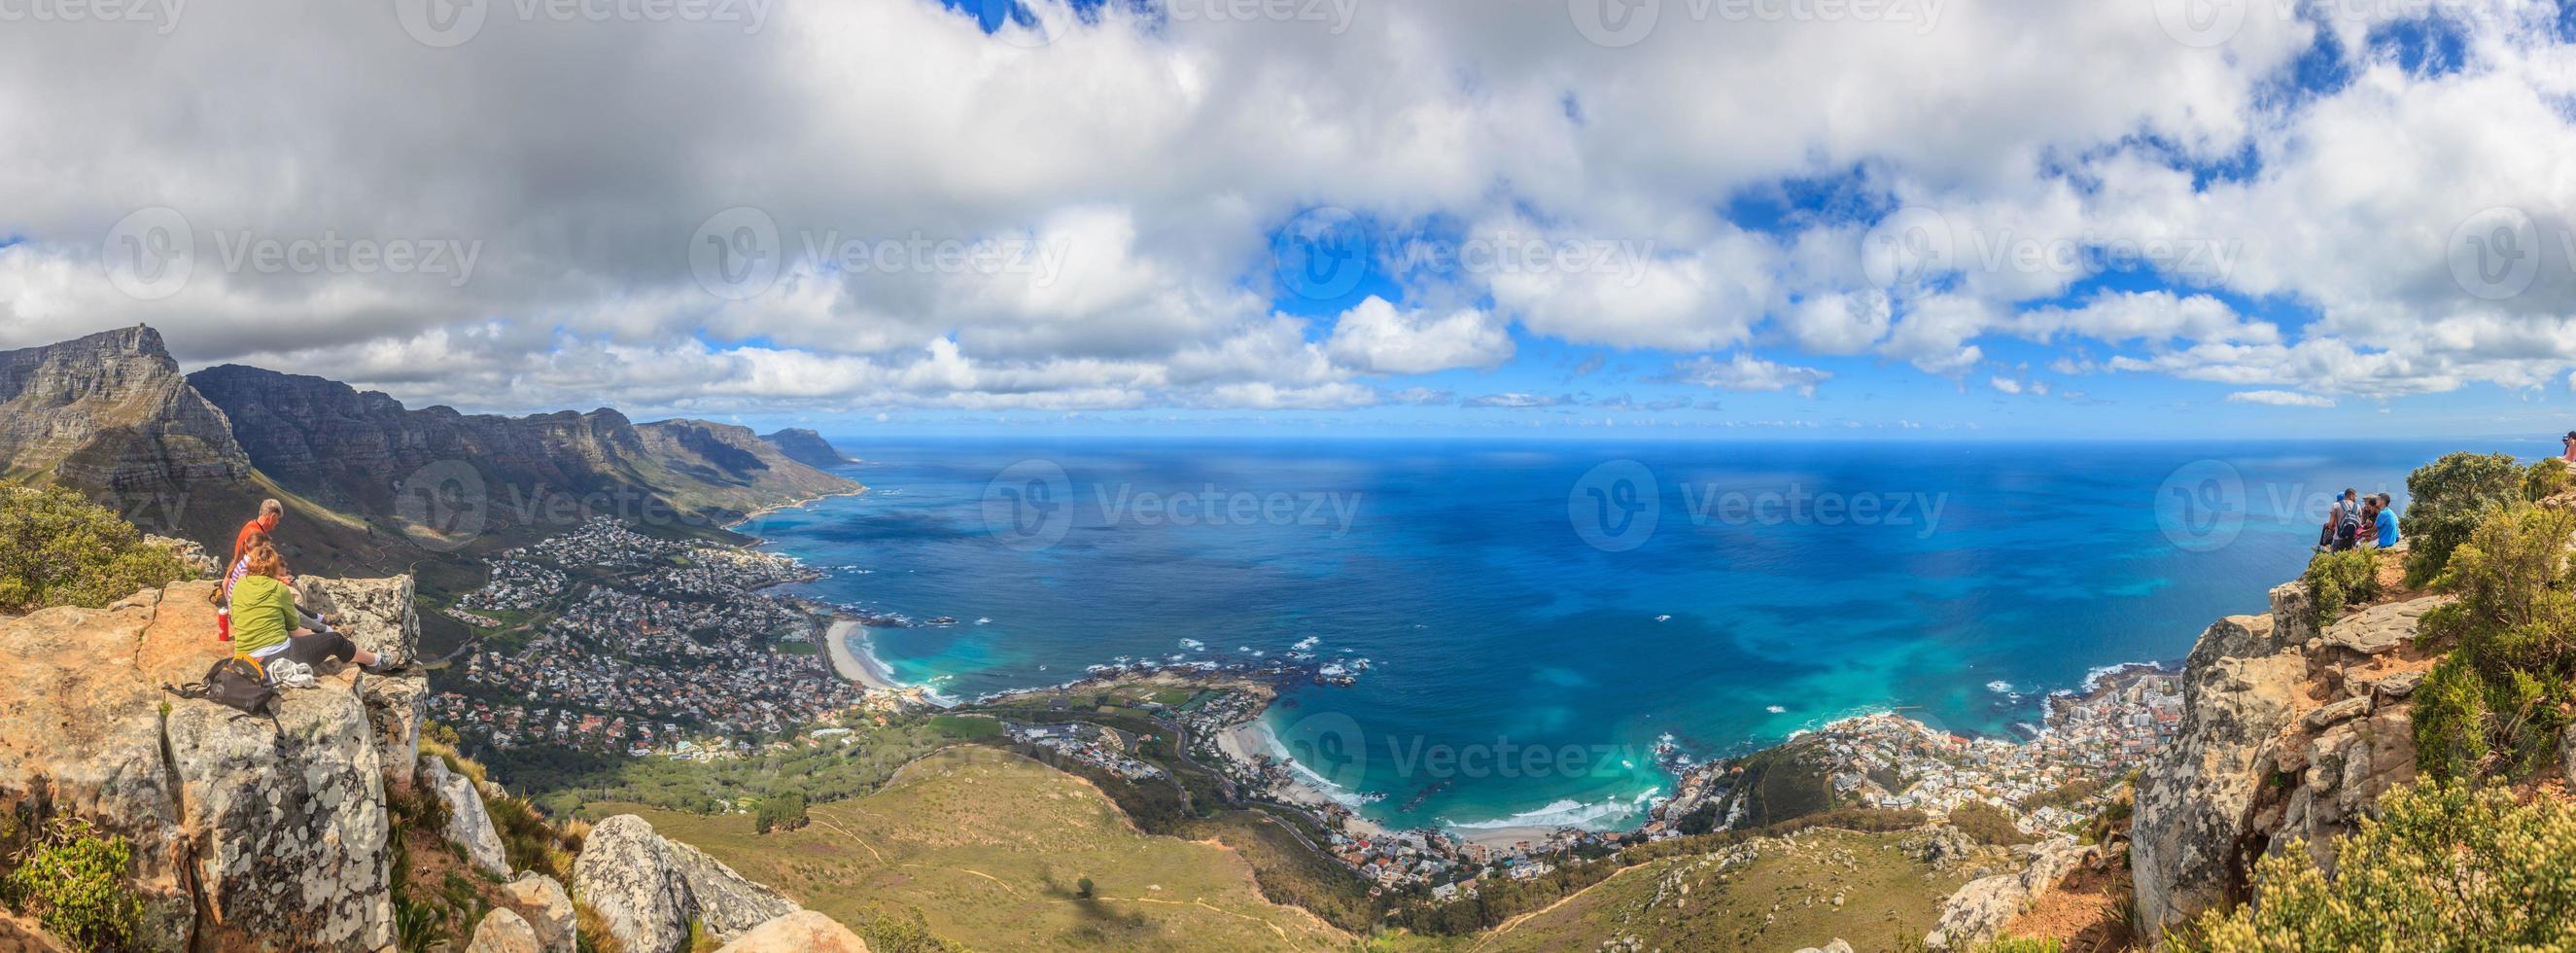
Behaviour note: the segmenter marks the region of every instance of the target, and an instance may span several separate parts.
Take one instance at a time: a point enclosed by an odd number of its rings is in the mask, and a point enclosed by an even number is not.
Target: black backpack
[[[174,688],[164,684],[165,690],[184,698],[212,700],[247,714],[275,716],[273,706],[277,693],[260,668],[250,660],[235,656],[216,661],[201,681]]]

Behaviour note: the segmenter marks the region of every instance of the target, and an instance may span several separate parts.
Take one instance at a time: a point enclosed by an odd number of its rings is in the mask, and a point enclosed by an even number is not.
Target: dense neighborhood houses
[[[525,639],[497,639],[451,663],[462,675],[430,701],[432,717],[497,747],[557,745],[615,754],[704,757],[750,739],[788,734],[860,701],[861,689],[839,678],[813,648],[822,623],[799,603],[758,593],[767,586],[815,578],[791,559],[745,550],[656,539],[600,518],[572,533],[495,555],[488,584],[459,602],[465,609],[534,615]],[[470,626],[495,627],[503,621],[477,611],[449,611]]]

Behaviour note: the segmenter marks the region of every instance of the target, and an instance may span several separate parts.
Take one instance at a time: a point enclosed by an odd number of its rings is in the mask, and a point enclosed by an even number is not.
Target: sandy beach
[[[1249,766],[1255,763],[1254,755],[1271,754],[1276,757],[1270,734],[1259,719],[1229,729],[1217,738],[1217,744],[1226,755],[1238,763]],[[1321,789],[1295,776],[1292,771],[1289,781],[1271,790],[1270,795],[1288,803],[1318,809],[1344,807]],[[1392,833],[1386,828],[1352,810],[1344,824],[1345,832],[1358,837],[1381,837]]]
[[[1525,841],[1534,844],[1544,843],[1561,828],[1550,826],[1511,826],[1511,827],[1451,829],[1450,833],[1470,843],[1497,850],[1508,850]]]
[[[903,692],[907,687],[897,682],[889,671],[866,650],[864,643],[856,649],[849,645],[849,639],[855,636],[864,639],[860,623],[854,620],[835,619],[827,630],[825,642],[833,666],[842,677],[874,689],[896,692]]]

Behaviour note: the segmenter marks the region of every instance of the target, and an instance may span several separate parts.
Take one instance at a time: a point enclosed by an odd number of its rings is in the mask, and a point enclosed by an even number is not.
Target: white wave
[[[1205,649],[1205,643],[1195,639],[1184,638],[1179,640],[1178,644],[1182,648],[1189,651],[1199,651]]]
[[[1633,799],[1610,798],[1599,802],[1587,803],[1571,799],[1561,799],[1537,809],[1490,820],[1466,822],[1448,822],[1448,826],[1458,829],[1477,830],[1524,827],[1571,827],[1591,829],[1610,826],[1638,816],[1660,792],[1650,788]]]
[[[2000,694],[2012,694],[2014,687],[2009,681],[1997,680],[1986,683],[1987,690]]]
[[[2101,680],[2109,676],[2130,668],[2144,668],[2156,671],[2165,671],[2164,665],[2159,662],[2125,662],[2090,668],[2081,684],[2083,693],[2089,694],[2097,689]]]
[[[1772,714],[1781,714],[1785,713],[1787,709],[1783,706],[1774,704],[1767,706],[1765,710]]]
[[[1319,637],[1309,636],[1292,644],[1291,651],[1304,652],[1311,651],[1319,643]]]

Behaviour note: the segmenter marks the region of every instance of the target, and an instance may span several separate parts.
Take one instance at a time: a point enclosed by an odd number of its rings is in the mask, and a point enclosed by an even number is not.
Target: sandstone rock
[[[502,887],[506,901],[530,923],[542,949],[548,953],[572,953],[576,948],[576,909],[562,885],[551,877],[531,871],[522,873]]]
[[[407,576],[384,579],[344,579],[299,578],[297,588],[305,608],[319,614],[338,614],[345,617],[338,629],[360,648],[383,655],[387,667],[406,666],[416,661],[418,622],[415,614],[413,579]]]
[[[2304,580],[2293,580],[2274,587],[2268,592],[2269,616],[2281,631],[2281,646],[2296,646],[2320,635],[2315,619],[2314,595]],[[2236,655],[2270,654],[2249,652],[2229,652]]]
[[[165,549],[176,555],[199,579],[219,578],[220,568],[215,558],[208,554],[203,545],[193,540],[147,534],[142,537],[143,543]]]
[[[2380,679],[2375,685],[2377,702],[2382,705],[2409,698],[2421,684],[2426,674],[2424,671],[2411,671],[2396,674]]]
[[[450,771],[442,759],[424,756],[418,759],[418,782],[439,796],[447,809],[447,823],[443,832],[446,838],[464,849],[469,860],[475,867],[497,875],[507,876],[510,872],[505,850],[496,829],[490,820],[481,797],[470,778]]]
[[[772,889],[744,879],[728,867],[689,846],[662,838],[640,817],[619,814],[594,826],[576,863],[574,892],[606,920],[610,930],[633,953],[666,953],[687,942],[689,921],[694,917],[709,935],[728,942],[765,922],[798,911],[798,906]]]
[[[477,925],[466,953],[541,953],[540,941],[530,923],[513,911],[505,907],[492,909]]]
[[[2192,651],[2183,676],[2184,715],[2177,739],[2148,764],[2138,780],[2131,849],[2140,917],[2149,932],[2180,921],[2221,899],[2238,867],[2239,835],[2253,810],[2266,768],[2280,759],[2263,746],[2289,725],[2303,686],[2306,658],[2278,637],[2279,619],[2257,627],[2249,617],[2229,617],[2206,630]],[[2274,607],[2296,609],[2306,595],[2303,584],[2273,589]]]
[[[2365,714],[2369,708],[2369,700],[2365,697],[2349,697],[2315,709],[2307,713],[2301,721],[2308,730],[2321,730],[2333,725]]]
[[[719,948],[718,953],[866,953],[868,948],[863,940],[849,929],[820,913],[800,910],[759,924],[734,941]],[[1849,945],[1840,945],[1841,953],[1849,953]]]
[[[59,344],[0,352],[0,456],[14,472],[49,474],[55,483],[118,496],[121,511],[170,523],[191,489],[201,484],[235,485],[250,477],[250,463],[223,414],[188,385],[157,332],[138,326],[97,333]]]
[[[1925,936],[1925,945],[1932,950],[1967,950],[1996,937],[2003,927],[2027,908],[2034,899],[2054,887],[2079,864],[2095,853],[2095,849],[2078,845],[2072,837],[2060,836],[2029,848],[2032,860],[2023,871],[1985,877],[1969,882],[1945,901],[1934,929]]]
[[[2339,648],[2367,656],[2391,651],[2411,643],[2421,616],[2428,610],[2452,600],[2450,596],[2438,596],[2375,606],[2350,614],[2328,626],[2322,637],[2328,648]]]
[[[375,731],[375,741],[379,749],[379,760],[386,764],[388,781],[400,784],[413,784],[413,773],[418,761],[420,727],[426,716],[426,701],[430,692],[426,676],[364,676],[361,681],[361,698]]]

